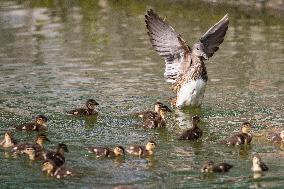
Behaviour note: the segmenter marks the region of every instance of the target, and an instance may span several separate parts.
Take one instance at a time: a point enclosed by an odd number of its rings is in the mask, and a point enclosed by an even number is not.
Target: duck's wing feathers
[[[269,168],[268,167],[263,161],[262,163],[261,161],[260,166],[263,172],[264,171],[268,171]]]
[[[190,54],[191,50],[187,44],[178,33],[176,33],[174,29],[163,19],[158,16],[151,8],[145,16],[146,26],[148,30],[148,34],[150,38],[152,45],[159,55],[165,59],[166,65],[164,76],[168,82],[174,82],[181,72],[190,66]]]
[[[214,25],[200,38],[200,42],[204,45],[205,49],[204,50],[209,59],[211,57],[212,57],[215,52],[219,49],[219,45],[223,42],[225,34],[228,29],[229,19],[228,15],[226,14],[221,20]]]

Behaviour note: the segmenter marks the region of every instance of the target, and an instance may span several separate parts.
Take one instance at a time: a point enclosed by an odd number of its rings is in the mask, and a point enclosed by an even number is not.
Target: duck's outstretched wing
[[[229,18],[227,14],[221,19],[221,20],[214,25],[200,38],[200,42],[204,45],[205,49],[204,50],[208,58],[212,57],[215,52],[219,49],[219,45],[223,42],[227,29],[228,31]]]
[[[182,70],[186,70],[186,68],[190,66],[190,49],[186,42],[182,38],[166,21],[161,18],[150,8],[145,16],[146,26],[148,30],[148,34],[150,38],[152,45],[159,55],[165,59],[166,65],[164,76],[168,82],[174,82],[179,75],[181,74]]]

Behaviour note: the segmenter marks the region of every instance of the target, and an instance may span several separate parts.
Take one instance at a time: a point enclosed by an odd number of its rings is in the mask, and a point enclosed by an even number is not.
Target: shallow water
[[[6,155],[0,150],[1,188],[18,188],[22,187],[37,188],[59,187],[78,188],[110,188],[120,185],[132,185],[143,188],[276,188],[284,185],[284,165],[278,162],[284,161],[284,154],[278,147],[270,144],[261,137],[254,140],[250,148],[232,148],[218,145],[219,141],[238,131],[241,122],[247,120],[256,126],[255,132],[260,133],[268,129],[278,129],[283,126],[284,92],[283,78],[284,26],[283,17],[271,16],[251,10],[239,10],[232,7],[211,5],[184,1],[173,3],[169,1],[158,2],[130,1],[53,1],[0,1],[0,129],[3,134],[11,125],[31,121],[38,114],[45,114],[49,119],[49,127],[48,136],[52,142],[46,145],[50,150],[60,142],[66,143],[71,151],[66,156],[66,165],[82,173],[80,177],[68,178],[60,181],[44,176],[40,170],[40,162],[33,163],[24,158],[14,158]],[[201,109],[188,109],[174,112],[168,116],[167,130],[145,130],[140,127],[141,122],[130,115],[134,112],[152,108],[155,101],[165,102],[173,95],[163,77],[164,62],[152,49],[145,29],[144,14],[151,7],[158,11],[161,16],[165,17],[185,39],[192,43],[198,39],[206,30],[227,12],[230,16],[230,27],[222,47],[206,65],[209,77],[204,102]],[[102,146],[108,146],[136,144],[142,144],[153,138],[159,145],[153,158],[141,159],[127,156],[123,159],[113,160],[100,160],[87,153],[85,147],[91,144]],[[197,114],[202,118],[201,128],[205,131],[202,140],[195,142],[180,142],[175,139],[181,131],[189,126],[190,117]],[[83,105],[87,98],[95,98],[100,104],[100,116],[91,118],[81,118],[66,116],[65,111]],[[235,166],[229,174],[204,175],[200,173],[201,164],[208,159],[218,162],[227,161]],[[252,154],[256,152],[261,153],[271,170],[261,178],[253,179],[250,171]],[[35,133],[27,133],[16,132],[14,137],[20,140],[33,140]]]

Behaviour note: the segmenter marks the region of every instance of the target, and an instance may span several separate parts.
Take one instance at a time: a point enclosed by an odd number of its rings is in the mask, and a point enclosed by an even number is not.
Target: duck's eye
[[[200,50],[198,47],[197,50]]]

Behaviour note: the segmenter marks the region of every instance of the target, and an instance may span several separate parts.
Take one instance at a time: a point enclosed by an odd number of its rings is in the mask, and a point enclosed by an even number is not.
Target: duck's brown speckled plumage
[[[88,99],[86,103],[86,107],[84,108],[80,108],[72,110],[67,112],[67,114],[71,115],[84,116],[97,115],[98,113],[98,111],[94,108],[99,105],[96,101],[92,99]]]
[[[48,151],[44,154],[46,154],[46,159],[52,160],[55,164],[55,165],[59,167],[60,166],[62,166],[65,162],[65,155],[64,155],[66,151],[68,153],[69,151],[66,144],[62,143],[59,143],[57,148],[56,151]]]
[[[209,161],[205,162],[201,170],[201,172],[228,172],[233,166],[227,163],[222,163],[216,164],[212,161]]]
[[[35,120],[35,122],[31,123],[27,123],[15,126],[15,127],[17,130],[26,131],[43,131],[48,129],[47,125],[46,122],[47,124],[47,119],[46,117],[42,115],[38,115]]]
[[[165,116],[166,112],[171,112],[171,111],[167,106],[163,105],[159,107],[158,111],[159,112],[151,117],[149,116],[145,119],[144,120],[143,127],[146,128],[150,129],[157,128],[162,128],[166,126]]]
[[[95,156],[99,158],[102,157],[112,158],[116,157],[121,156],[125,154],[125,151],[123,147],[121,146],[116,146],[112,151],[110,148],[106,147],[99,147],[92,146],[88,147],[88,153],[93,153],[97,155]]]
[[[203,134],[203,132],[198,126],[199,121],[200,123],[200,118],[198,116],[194,116],[193,118],[192,116],[192,128],[189,129],[184,131],[178,139],[181,140],[196,140],[200,138]]]
[[[134,145],[130,146],[126,151],[130,154],[136,156],[143,157],[152,155],[154,153],[153,149],[154,150],[156,146],[156,143],[154,141],[150,141],[145,145],[147,146]]]
[[[191,49],[186,42],[165,20],[160,17],[150,8],[145,16],[146,25],[152,45],[159,55],[165,59],[166,67],[164,75],[167,81],[173,83],[172,89],[176,94],[177,98],[171,100],[173,106],[182,107],[185,105],[196,106],[200,106],[202,102],[203,97],[207,80],[208,79],[206,69],[203,61],[213,56],[214,53],[219,49],[219,45],[223,42],[226,32],[228,28],[229,20],[228,16],[226,15],[217,23],[213,26],[200,38],[199,42],[195,43]],[[198,80],[203,80],[201,81],[195,82]]]
[[[267,138],[268,140],[275,143],[279,143],[284,142],[284,130],[280,132],[274,132],[268,133]]]
[[[139,112],[135,113],[135,115],[141,118],[146,119],[156,117],[158,116],[160,108],[163,106],[164,106],[164,104],[160,102],[156,102],[154,105],[154,111],[147,111]]]
[[[68,168],[60,166],[61,167],[56,166],[54,162],[51,160],[47,160],[43,162],[42,166],[42,170],[43,172],[47,172],[47,175],[50,176],[54,177],[58,179],[59,179],[70,176],[78,176],[79,174],[79,173]]]

